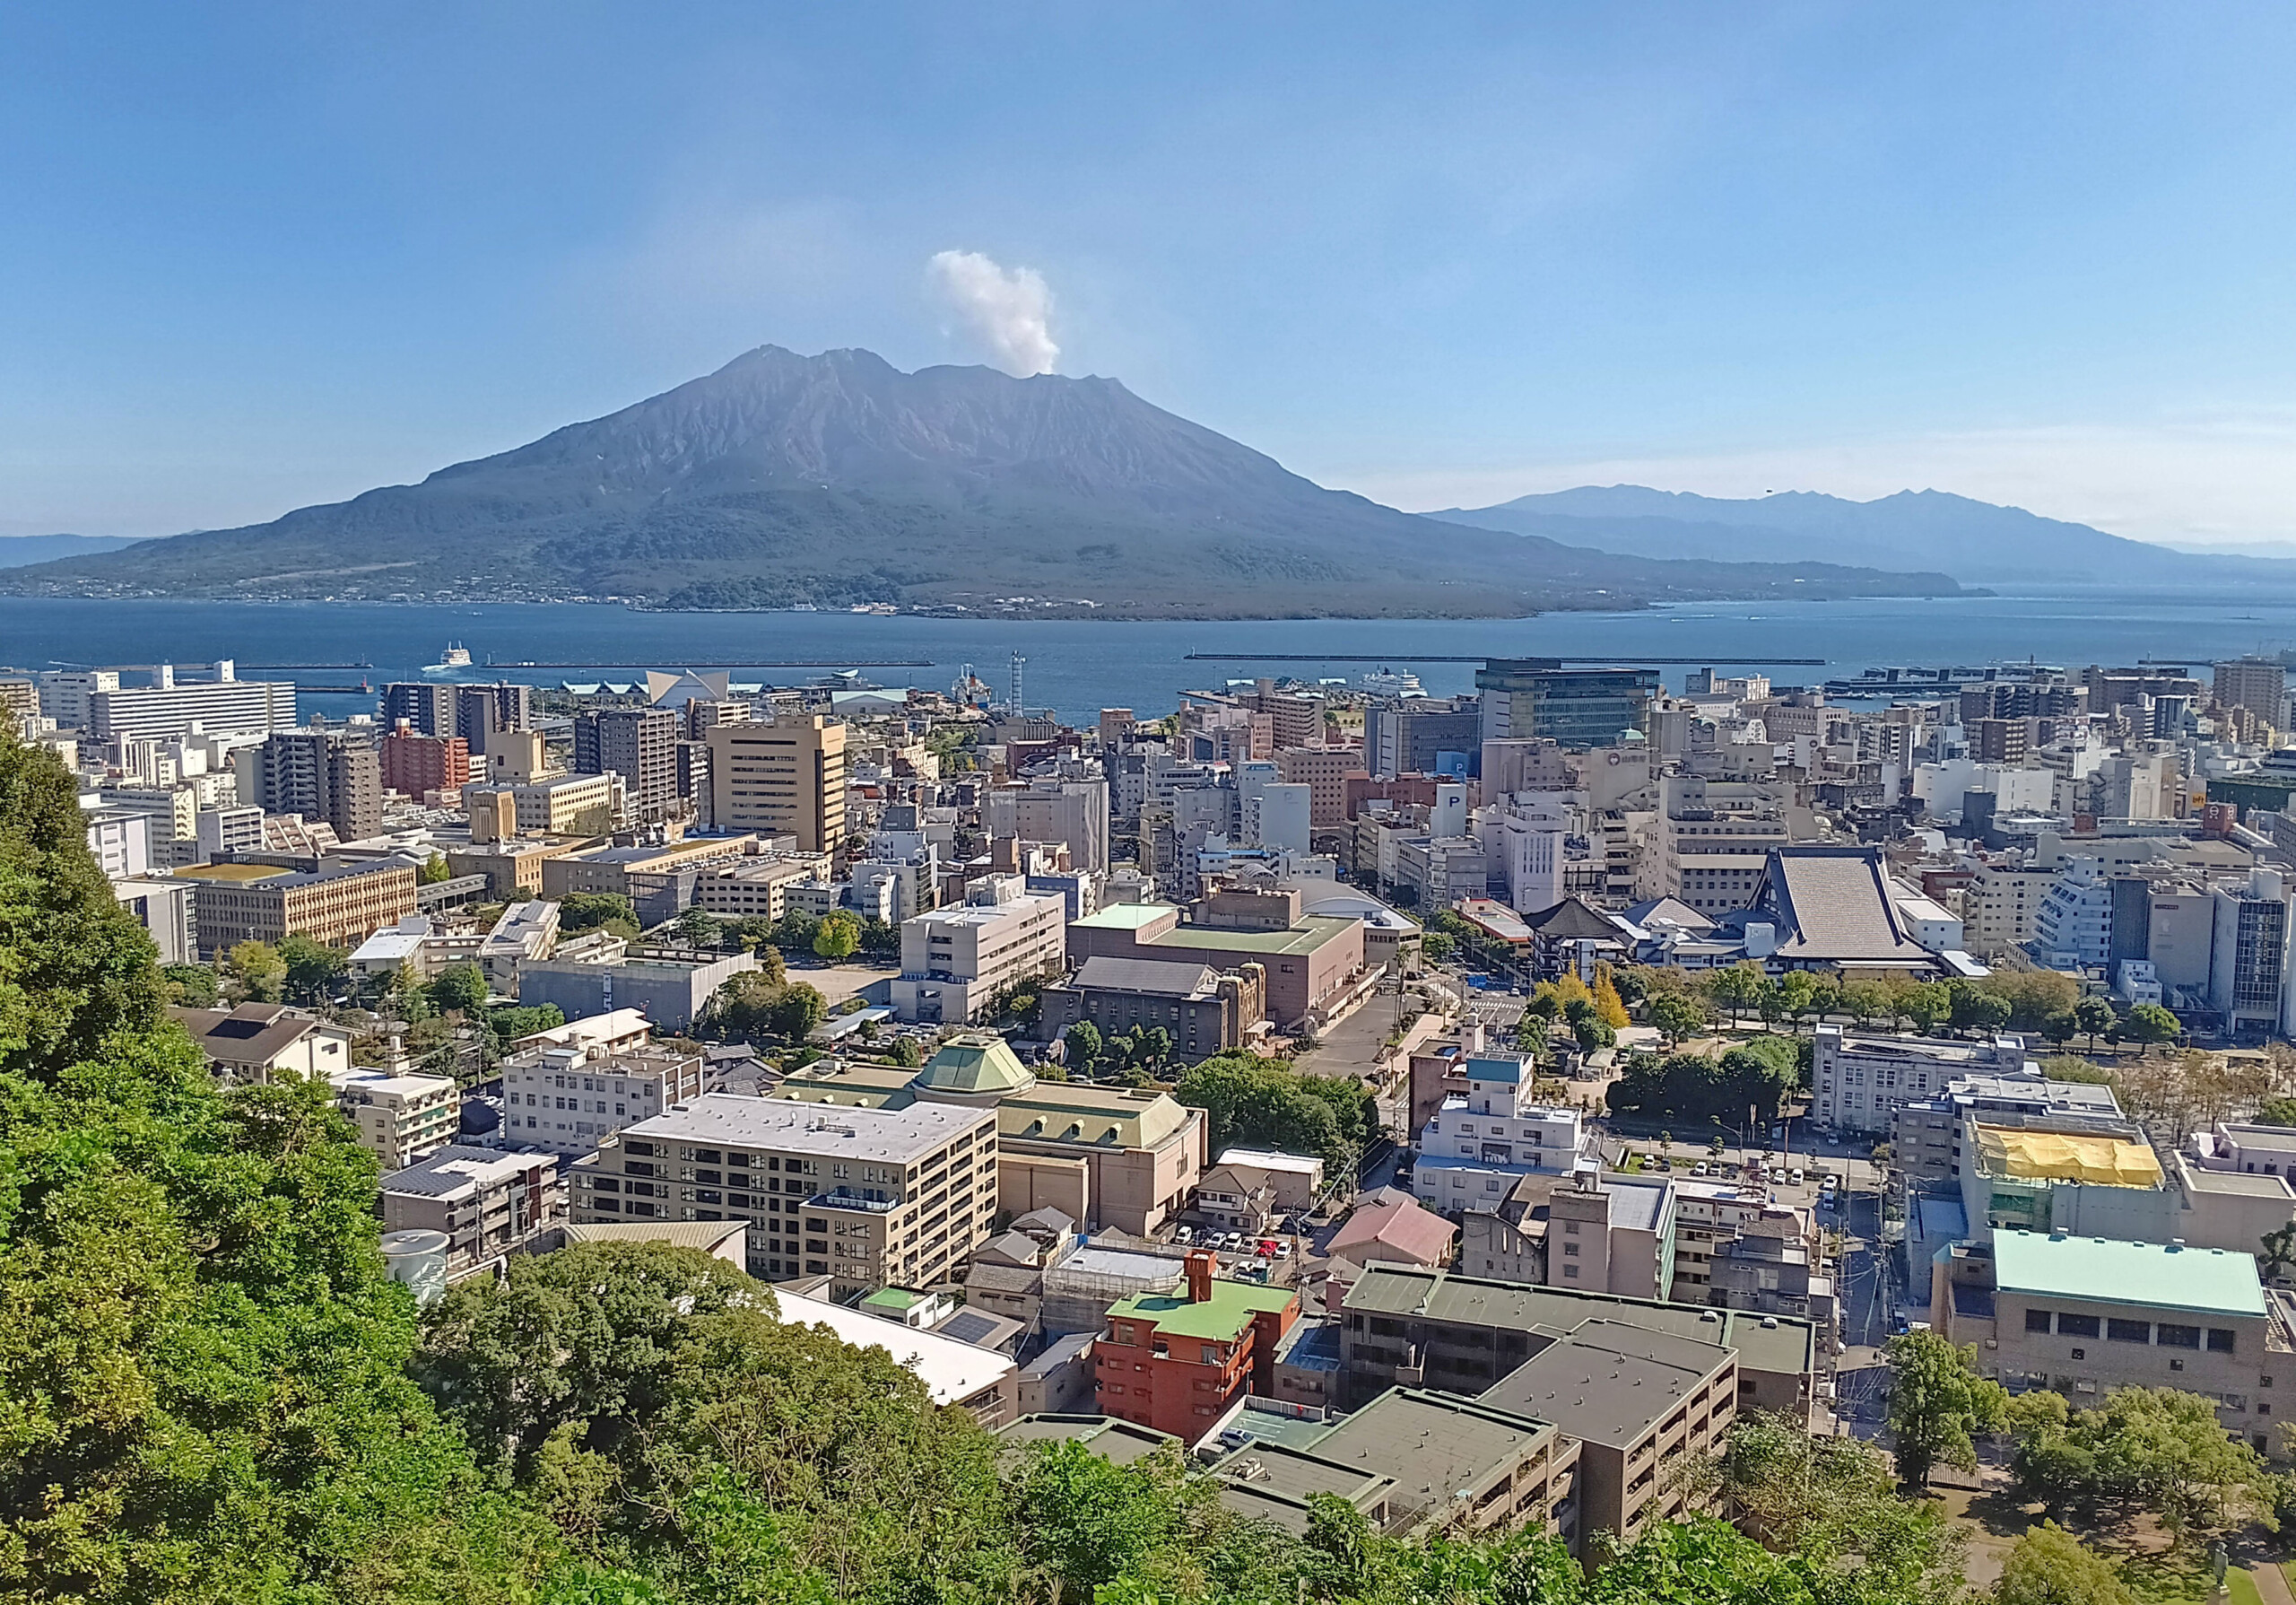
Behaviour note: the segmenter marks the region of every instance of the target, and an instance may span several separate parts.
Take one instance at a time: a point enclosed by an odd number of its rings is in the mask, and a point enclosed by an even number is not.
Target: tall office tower
[[[677,754],[680,720],[676,711],[665,708],[613,708],[576,716],[572,767],[575,773],[619,773],[624,778],[630,804],[642,816],[657,816],[679,799]]]
[[[345,842],[378,834],[383,824],[379,755],[372,746],[341,730],[298,730],[277,732],[239,761],[254,764],[254,800],[268,814],[299,814],[308,821],[326,821]]]
[[[524,730],[531,728],[531,687],[498,682],[489,685],[456,685],[456,723],[452,733],[463,737],[474,754],[488,754],[487,737],[496,732]]]
[[[2213,665],[2213,691],[2215,702],[2223,707],[2242,707],[2268,725],[2283,728],[2286,720],[2286,670],[2276,658],[2250,657]]]
[[[846,726],[840,721],[820,715],[785,714],[771,720],[718,725],[707,731],[715,828],[796,836],[800,850],[837,853],[846,842]]]
[[[452,685],[426,682],[387,683],[382,689],[380,724],[386,729],[394,729],[403,721],[418,736],[457,737],[457,693],[459,688]]]
[[[1659,675],[1654,669],[1621,667],[1566,669],[1557,659],[1489,659],[1474,678],[1482,701],[1483,740],[1551,737],[1565,746],[1595,747],[1616,746],[1628,729],[1648,736],[1650,707],[1659,687]]]

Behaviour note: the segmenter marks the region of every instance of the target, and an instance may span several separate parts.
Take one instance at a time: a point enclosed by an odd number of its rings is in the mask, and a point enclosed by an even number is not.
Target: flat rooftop
[[[1718,1331],[1720,1341],[1738,1350],[1743,1366],[1764,1372],[1804,1374],[1813,1369],[1815,1355],[1814,1330],[1807,1321],[1457,1275],[1448,1272],[1381,1262],[1370,1265],[1346,1295],[1344,1309],[1498,1329],[1568,1333],[1591,1319],[1626,1322],[1652,1330],[1694,1338]]]
[[[1178,1440],[1149,1427],[1100,1415],[1041,1414],[1022,1417],[1000,1429],[996,1435],[1004,1441],[1023,1446],[1040,1442],[1078,1442],[1116,1464],[1122,1465],[1144,1458],[1169,1445],[1178,1446]]]
[[[1732,1350],[1719,1342],[1706,1342],[1620,1322],[1592,1320],[1528,1360],[1477,1399],[1480,1403],[1549,1420],[1568,1435],[1610,1448],[1628,1448],[1665,1419],[1708,1379],[1728,1365]]]
[[[1993,1238],[1996,1289],[2001,1293],[2227,1316],[2263,1317],[2267,1310],[2253,1255],[2233,1252],[1998,1229]]]
[[[1472,1486],[1496,1467],[1514,1461],[1555,1431],[1548,1419],[1479,1400],[1472,1400],[1420,1389],[1394,1388],[1343,1419],[1311,1446],[1316,1458],[1370,1475],[1392,1478],[1408,1503],[1420,1506],[1445,1503],[1456,1490]]]
[[[904,1164],[922,1158],[963,1133],[995,1122],[994,1109],[917,1103],[897,1110],[822,1105],[725,1094],[709,1094],[687,1104],[624,1128],[621,1141],[699,1143]]]
[[[1134,1320],[1152,1322],[1157,1336],[1213,1341],[1233,1341],[1257,1313],[1281,1312],[1294,1304],[1298,1295],[1291,1289],[1213,1278],[1209,1300],[1191,1301],[1183,1289],[1173,1294],[1139,1293],[1116,1303],[1108,1311],[1109,1320]]]

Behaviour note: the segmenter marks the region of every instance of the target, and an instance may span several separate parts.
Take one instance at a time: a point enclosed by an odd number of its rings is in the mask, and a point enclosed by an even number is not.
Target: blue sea
[[[123,601],[0,598],[0,662],[16,669],[235,659],[258,673],[316,686],[418,678],[452,641],[470,650],[474,667],[454,678],[590,682],[708,661],[743,664],[736,679],[797,685],[829,671],[792,663],[856,667],[875,684],[946,689],[967,663],[1002,697],[1013,653],[1025,656],[1025,701],[1074,720],[1115,705],[1157,716],[1174,706],[1178,693],[1263,675],[1353,678],[1383,664],[1416,672],[1431,694],[1470,690],[1474,664],[1426,662],[1426,657],[1551,656],[1633,661],[1652,657],[1741,660],[1730,674],[1769,672],[1777,685],[1816,683],[1874,667],[1961,665],[2032,660],[2071,667],[2162,659],[2198,662],[2296,644],[2296,598],[2105,592],[1805,603],[1700,604],[1622,614],[1560,613],[1518,620],[1155,622],[966,620],[824,613],[677,614],[596,605],[399,606],[375,604]],[[1371,654],[1378,663],[1187,661],[1190,652]],[[304,699],[308,711],[341,716],[372,706],[373,698],[319,693]],[[489,670],[490,659],[595,663],[595,668]],[[252,666],[281,663],[367,666],[264,672]],[[1665,667],[1668,685],[1679,687],[1688,665]],[[922,667],[868,667],[866,664],[916,659]],[[1822,668],[1779,659],[1822,658]]]

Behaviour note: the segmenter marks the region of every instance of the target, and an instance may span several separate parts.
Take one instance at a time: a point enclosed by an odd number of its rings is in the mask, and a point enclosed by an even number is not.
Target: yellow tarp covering
[[[1994,1173],[2028,1180],[2051,1180],[2136,1187],[2158,1187],[2163,1181],[2162,1170],[2149,1146],[2103,1135],[2081,1135],[1979,1126],[1976,1139],[1987,1168]]]

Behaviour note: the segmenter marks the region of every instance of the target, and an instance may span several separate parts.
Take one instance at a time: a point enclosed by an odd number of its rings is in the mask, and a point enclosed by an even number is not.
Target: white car
[[[1186,1225],[1180,1225],[1173,1234],[1173,1242],[1179,1245],[1188,1245],[1194,1243],[1193,1228]]]
[[[1791,1170],[1788,1173],[1788,1181],[1791,1185],[1797,1186],[1803,1185],[1805,1181],[1805,1172],[1802,1169],[1797,1167]]]
[[[1768,1180],[1771,1186],[1781,1186],[1787,1183],[1787,1173],[1780,1168],[1771,1168],[1768,1173]]]
[[[1691,1173],[1695,1177],[1702,1177],[1709,1174],[1709,1165],[1707,1162],[1702,1160],[1695,1163]]]

